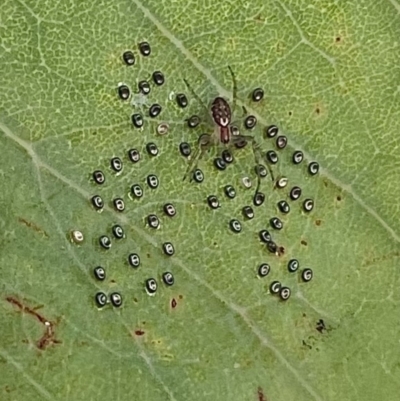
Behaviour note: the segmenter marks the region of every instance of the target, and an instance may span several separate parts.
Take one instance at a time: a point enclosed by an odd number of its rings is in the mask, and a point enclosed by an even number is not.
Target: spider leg
[[[197,100],[204,110],[207,116],[208,114],[209,116],[209,110],[206,105],[196,93],[190,85],[188,81],[185,79],[183,79],[187,87],[196,100]]]
[[[185,174],[183,178],[183,182],[185,180],[188,175],[193,173],[193,172],[197,167],[198,162],[209,149],[212,143],[211,135],[207,134],[204,134],[199,137],[198,144],[198,146],[192,157],[191,157]]]
[[[260,165],[261,163],[262,156],[261,155],[260,148],[257,142],[253,136],[247,135],[238,135],[233,137],[232,136],[232,140],[233,144],[244,141],[251,142],[252,146],[253,153],[256,166]],[[259,173],[257,173],[257,185],[255,193],[256,192],[257,193],[260,187],[261,183],[261,178]],[[267,168],[271,176],[271,180],[273,181],[275,180],[273,172],[270,167],[268,163],[267,164]]]
[[[229,65],[228,68],[231,74],[232,78],[233,87],[232,92],[232,113],[234,113],[235,107],[236,109],[237,93],[237,83],[236,78],[232,69]]]

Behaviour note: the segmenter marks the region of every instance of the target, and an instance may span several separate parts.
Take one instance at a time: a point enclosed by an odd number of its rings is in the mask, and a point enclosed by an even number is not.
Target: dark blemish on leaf
[[[136,304],[138,301],[139,300],[135,297],[134,296],[133,300]]]
[[[177,302],[174,297],[171,301],[171,306],[173,309],[177,306]]]
[[[308,244],[307,241],[303,240],[301,240],[301,244],[305,246],[309,245]]]
[[[258,387],[257,391],[258,401],[267,401],[267,399],[261,387]]]
[[[341,201],[342,199],[340,195],[339,194],[336,198],[337,201]]]
[[[117,282],[113,279],[111,279],[110,281],[111,283],[115,283]]]
[[[144,335],[145,333],[143,330],[139,329],[134,331],[135,335],[140,336]]]
[[[8,302],[15,306],[23,312],[33,316],[42,324],[45,326],[45,331],[41,338],[36,342],[36,346],[41,350],[46,349],[49,345],[54,344],[60,344],[61,342],[55,338],[54,328],[55,324],[46,318],[42,315],[35,311],[36,310],[25,305],[21,301],[11,296],[5,298],[7,302]]]
[[[303,346],[304,346],[311,350],[312,348],[312,346],[308,344],[303,340],[302,341]]]
[[[292,116],[292,111],[289,111],[288,114],[290,116]]]
[[[179,299],[183,299],[183,295],[179,295],[178,297]]]
[[[315,110],[316,114],[320,115],[318,114],[320,114],[320,109],[318,106]]]
[[[317,323],[316,324],[316,330],[320,332],[322,335],[325,329],[326,332],[326,328],[325,323],[323,319],[319,319]]]
[[[47,238],[49,238],[49,235],[42,229],[34,223],[27,220],[21,217],[18,217],[18,219],[19,223],[23,224],[29,228],[33,229],[33,230]]]
[[[335,40],[338,44],[341,40],[341,37],[339,36],[337,36]]]
[[[321,225],[322,221],[319,219],[318,218],[315,222],[316,225],[319,226]]]
[[[149,259],[151,257],[150,253],[147,253],[146,255]]]
[[[283,246],[279,246],[277,250],[278,257],[279,256],[283,256],[285,253],[285,248]]]
[[[265,23],[265,18],[263,17],[259,14],[257,15],[254,17],[253,16],[254,21],[256,21],[258,23]]]

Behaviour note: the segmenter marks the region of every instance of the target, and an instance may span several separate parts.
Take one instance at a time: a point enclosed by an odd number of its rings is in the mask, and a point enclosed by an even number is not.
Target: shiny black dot
[[[100,281],[101,281],[105,280],[106,276],[106,273],[104,268],[100,266],[98,266],[94,268],[93,273],[96,279]]]
[[[229,164],[233,162],[234,160],[233,154],[227,149],[224,149],[221,155],[222,158],[225,163]]]
[[[300,164],[303,160],[304,157],[303,152],[298,150],[293,153],[292,160],[294,164]]]
[[[138,83],[138,88],[141,93],[145,95],[149,94],[151,90],[151,88],[149,82],[145,80],[143,80]]]
[[[98,195],[96,195],[91,198],[92,204],[93,205],[95,209],[99,210],[103,209],[104,205],[103,199]]]
[[[231,229],[234,233],[240,233],[242,231],[242,227],[241,223],[237,220],[236,219],[232,219],[229,224]]]
[[[299,199],[302,193],[301,187],[295,186],[290,190],[290,196],[291,200],[295,201],[295,200]]]
[[[122,298],[120,293],[118,292],[114,292],[110,294],[110,298],[111,304],[117,308],[119,308],[122,304]]]
[[[93,179],[96,183],[101,185],[102,184],[105,182],[105,176],[103,172],[99,170],[97,170],[93,172]]]
[[[207,199],[207,202],[210,208],[215,209],[219,208],[220,206],[220,204],[217,197],[213,195],[209,195]]]
[[[128,152],[128,156],[131,162],[134,163],[138,163],[136,162],[140,161],[140,152],[136,149],[130,149]]]
[[[169,203],[168,203],[164,205],[163,208],[164,211],[167,216],[172,217],[176,215],[176,209],[173,204]]]
[[[191,149],[190,145],[186,142],[181,142],[179,146],[180,154],[181,152],[182,156],[187,157],[191,154]]]
[[[131,186],[131,194],[136,198],[141,198],[143,195],[143,191],[140,185],[136,184],[135,184]]]
[[[162,107],[158,104],[156,103],[152,105],[151,106],[149,110],[149,115],[151,118],[155,118],[156,117],[161,113],[162,109]]]
[[[220,157],[218,157],[214,159],[214,166],[219,170],[225,170],[227,166],[226,165],[225,161]]]
[[[138,268],[140,264],[140,259],[139,255],[135,253],[130,253],[128,257],[128,262],[131,267]]]
[[[157,288],[158,288],[156,280],[154,278],[150,278],[145,281],[145,285],[146,291],[149,295],[153,295],[157,292]]]
[[[278,156],[276,152],[272,150],[266,152],[266,157],[267,161],[271,164],[276,164],[279,160]]]
[[[245,128],[248,129],[252,129],[256,126],[257,122],[257,120],[255,116],[251,115],[249,116],[247,116],[244,122]]]
[[[272,138],[276,136],[278,134],[279,130],[277,126],[273,125],[267,127],[265,133],[268,138]]]
[[[200,123],[201,121],[198,115],[193,115],[187,119],[187,123],[189,128],[193,128],[197,127]]]
[[[239,136],[240,137],[235,138],[234,142],[234,146],[238,149],[240,149],[244,148],[247,144],[247,143],[246,139]]]
[[[274,217],[270,219],[270,223],[271,227],[277,230],[281,230],[283,227],[283,223],[279,218],[275,217]]]
[[[278,149],[284,149],[286,147],[287,143],[287,137],[282,135],[280,136],[278,136],[276,140],[276,145]]]
[[[123,163],[121,159],[118,157],[113,157],[110,162],[110,163],[112,170],[113,170],[118,173],[122,171],[123,167]]]
[[[95,300],[98,307],[104,307],[107,303],[107,296],[106,294],[102,292],[97,292],[95,296]]]
[[[118,239],[122,239],[126,236],[125,235],[123,228],[119,225],[114,225],[112,228],[112,232],[115,238]]]
[[[153,174],[147,176],[147,184],[148,184],[150,188],[155,189],[159,186],[159,181],[157,176]]]
[[[259,206],[263,204],[265,200],[265,194],[260,192],[258,192],[254,195],[253,200],[253,205],[255,206]]]
[[[271,241],[266,244],[267,248],[269,251],[270,252],[276,254],[278,247],[275,242]]]
[[[151,142],[147,144],[146,145],[146,149],[149,155],[153,156],[157,156],[159,152],[156,144],[152,142]]]
[[[121,295],[117,292],[114,292],[110,294],[110,298],[111,304],[115,307],[120,307],[122,304],[122,299]]]
[[[226,196],[231,199],[235,198],[236,195],[236,191],[232,185],[228,185],[224,187],[224,191]]]
[[[281,212],[285,214],[289,213],[290,211],[290,205],[284,200],[282,200],[278,202],[278,207]]]
[[[115,198],[113,201],[113,205],[116,211],[121,212],[123,212],[125,209],[125,205],[123,199],[119,198]]]
[[[156,85],[159,86],[163,85],[165,81],[164,75],[159,71],[154,71],[152,75],[153,80]]]
[[[250,206],[244,206],[242,209],[242,213],[245,218],[250,220],[254,218],[254,211],[252,207]]]
[[[176,101],[179,107],[184,108],[186,108],[188,104],[188,100],[185,94],[181,93],[180,93],[176,95]]]
[[[262,178],[266,177],[268,173],[266,167],[263,165],[260,164],[254,167],[255,171],[256,175],[257,175],[261,178]]]
[[[292,273],[297,271],[298,270],[300,265],[299,266],[299,261],[296,259],[290,259],[287,266],[288,267],[288,271]]]
[[[316,175],[319,171],[319,164],[316,162],[311,162],[308,166],[308,171],[310,175]]]
[[[111,248],[112,244],[110,238],[107,236],[104,235],[99,238],[99,243],[102,248],[107,249],[107,250]]]
[[[262,88],[257,88],[253,90],[252,95],[252,99],[254,102],[258,102],[262,100],[264,96],[264,92]]]
[[[202,148],[210,143],[211,139],[211,135],[209,134],[203,133],[205,134],[200,135],[198,139],[198,143]]]
[[[173,244],[169,242],[165,242],[167,243],[163,243],[163,249],[164,253],[168,256],[170,256],[174,255],[175,251]]]
[[[174,277],[171,272],[164,272],[162,275],[163,282],[168,286],[172,286],[174,283]]]
[[[145,56],[149,56],[151,53],[151,48],[148,42],[142,42],[140,43],[139,44],[139,49],[142,55]]]
[[[140,113],[136,113],[131,116],[131,119],[132,123],[136,128],[140,128],[142,127],[144,123],[142,115]]]
[[[311,199],[305,199],[303,203],[303,208],[305,212],[309,212],[313,210],[314,206],[314,201]]]
[[[235,125],[230,125],[230,131],[232,136],[236,136],[240,135],[240,131],[238,127]]]
[[[281,288],[281,283],[278,281],[273,281],[270,285],[269,289],[272,294],[278,294]]]
[[[312,269],[308,268],[307,268],[303,270],[301,274],[302,279],[304,282],[308,282],[312,280],[313,276],[313,272]]]
[[[132,51],[127,51],[122,54],[123,61],[124,61],[126,65],[130,66],[135,64],[135,57]]]
[[[268,230],[264,230],[266,229],[259,231],[259,237],[262,242],[267,243],[271,242],[272,241],[272,237]]]
[[[287,287],[281,287],[280,291],[279,292],[280,298],[284,301],[288,300],[289,299],[291,294],[291,290]]]
[[[130,90],[128,86],[124,84],[122,84],[118,86],[118,94],[121,100],[128,100],[130,96]]]
[[[280,177],[276,182],[276,187],[280,189],[285,188],[287,186],[288,182],[288,178],[286,177]]]
[[[200,183],[204,181],[204,175],[202,171],[203,170],[197,169],[193,171],[193,179],[198,183]]]
[[[147,221],[148,225],[152,228],[158,228],[160,224],[157,216],[153,214],[152,214],[147,217]]]
[[[259,267],[258,269],[258,273],[259,277],[265,277],[269,274],[270,270],[270,265],[266,263],[262,263]]]

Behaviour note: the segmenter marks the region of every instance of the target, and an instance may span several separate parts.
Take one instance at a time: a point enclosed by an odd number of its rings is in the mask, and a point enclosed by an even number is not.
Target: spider
[[[237,127],[232,124],[232,113],[235,109],[237,96],[237,84],[235,76],[230,66],[228,66],[232,79],[233,85],[232,108],[224,98],[218,96],[212,101],[210,111],[192,88],[186,79],[183,80],[192,94],[201,105],[208,115],[210,115],[216,128],[212,134],[203,134],[199,137],[198,146],[189,163],[188,168],[183,178],[184,181],[189,173],[191,175],[196,168],[198,162],[211,147],[220,143],[226,146],[236,145],[239,148],[241,148],[251,141],[254,158],[257,168],[260,164],[259,146],[254,137],[249,135],[243,135],[239,133],[233,134]],[[256,194],[260,186],[260,175],[257,169],[257,181]],[[245,114],[247,110],[243,107]]]

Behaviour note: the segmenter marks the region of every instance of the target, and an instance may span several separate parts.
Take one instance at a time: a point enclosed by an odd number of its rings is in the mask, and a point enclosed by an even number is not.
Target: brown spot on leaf
[[[265,396],[262,388],[260,387],[258,387],[257,391],[258,401],[267,401],[267,400],[266,396]]]
[[[35,308],[32,308],[24,304],[23,302],[12,296],[7,296],[6,301],[19,309],[23,313],[29,314],[34,317],[43,325],[45,329],[44,333],[40,339],[36,342],[36,346],[41,350],[45,349],[50,345],[55,344],[59,344],[62,342],[55,338],[55,333],[54,331],[55,327],[55,323],[51,321],[42,315],[36,312]]]
[[[340,195],[339,194],[336,198],[337,201],[341,201],[342,199]]]
[[[144,330],[138,329],[134,331],[135,335],[140,336],[144,335],[146,333],[143,331]]]
[[[177,300],[176,302],[175,298],[172,298],[171,302],[171,306],[173,309],[176,308],[177,304]]]
[[[322,222],[322,220],[318,219],[316,221],[315,219],[315,224],[318,226],[320,226]]]
[[[306,240],[301,240],[301,244],[305,246],[309,245],[308,244]]]
[[[46,238],[49,238],[49,236],[46,232],[46,231],[42,229],[37,225],[33,222],[27,220],[21,217],[18,217],[18,222],[22,224],[36,232],[42,235]]]

